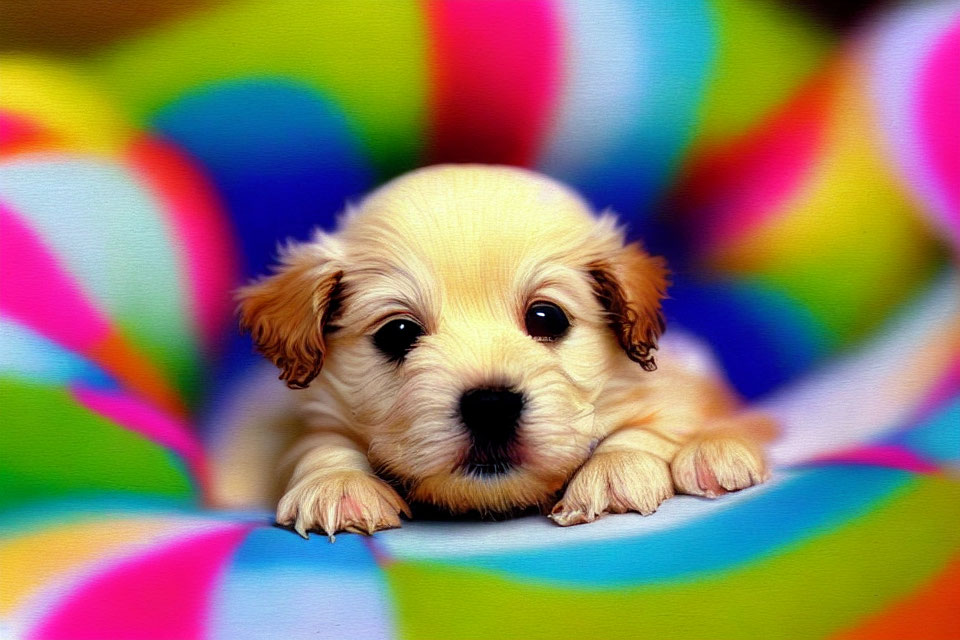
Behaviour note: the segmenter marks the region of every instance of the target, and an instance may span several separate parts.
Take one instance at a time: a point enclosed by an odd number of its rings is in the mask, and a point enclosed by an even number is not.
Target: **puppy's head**
[[[250,328],[261,351],[281,368],[281,377],[292,387],[305,387],[323,369],[322,382],[341,410],[332,427],[352,432],[367,447],[371,463],[406,484],[412,499],[431,502],[454,511],[499,511],[542,503],[558,491],[590,453],[600,431],[593,407],[603,387],[627,356],[645,370],[655,369],[653,351],[663,326],[659,305],[667,283],[664,264],[634,244],[626,245],[611,216],[594,217],[579,196],[546,177],[514,168],[461,165],[433,167],[405,175],[376,191],[345,218],[336,236],[319,236],[312,242],[287,249],[277,273],[240,291],[242,324]]]

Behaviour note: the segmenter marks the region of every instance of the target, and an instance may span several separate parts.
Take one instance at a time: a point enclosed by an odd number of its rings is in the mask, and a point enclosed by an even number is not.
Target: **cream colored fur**
[[[404,498],[431,503],[454,512],[499,512],[537,504],[560,525],[588,522],[606,513],[634,511],[648,515],[676,491],[711,497],[765,480],[762,444],[773,430],[764,416],[740,413],[735,397],[722,382],[659,357],[653,371],[648,350],[659,333],[659,301],[665,285],[663,264],[634,245],[627,246],[611,215],[596,216],[578,195],[548,178],[521,169],[476,165],[444,165],[414,171],[381,187],[345,215],[337,232],[287,249],[276,274],[244,288],[239,295],[243,323],[252,330],[261,350],[283,370],[282,377],[300,390],[308,432],[288,456],[292,472],[276,518],[301,532],[373,531],[400,525],[399,513],[410,514]],[[527,399],[519,431],[522,462],[505,475],[476,477],[458,469],[470,441],[457,416],[459,398],[467,388],[504,383],[523,391]],[[385,361],[370,337],[389,320],[410,317],[427,331],[400,365]],[[527,306],[534,300],[556,302],[572,320],[568,334],[555,343],[542,343],[525,334],[523,319]],[[397,480],[392,487],[377,474]]]

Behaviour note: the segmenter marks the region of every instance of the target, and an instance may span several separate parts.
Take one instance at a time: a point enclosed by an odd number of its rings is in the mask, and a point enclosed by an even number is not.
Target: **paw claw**
[[[292,523],[295,531],[303,538],[309,539],[309,531],[321,531],[327,534],[330,542],[334,542],[336,533],[343,531],[365,535],[371,535],[378,530],[400,526],[399,512],[409,513],[409,507],[395,491],[378,478],[369,474],[355,471],[305,478],[291,487],[278,504],[277,522],[288,525]]]
[[[563,497],[553,508],[549,516],[557,525],[564,526],[589,523],[608,513],[636,512],[645,515],[653,514],[663,501],[673,495],[673,488],[667,465],[663,460],[645,452],[609,452],[594,455],[577,473],[569,483]]]
[[[303,538],[309,540],[309,534],[306,529],[302,523],[298,522],[294,528],[297,533]]]
[[[593,521],[597,518],[595,514],[587,514],[580,510],[565,511],[561,510],[547,516],[559,526],[569,526],[588,523]]]

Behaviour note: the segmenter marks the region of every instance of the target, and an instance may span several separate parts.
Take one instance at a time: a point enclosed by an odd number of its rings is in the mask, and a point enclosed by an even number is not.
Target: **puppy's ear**
[[[304,389],[321,371],[326,349],[323,330],[337,306],[337,297],[343,272],[336,266],[330,255],[325,238],[320,237],[314,242],[288,246],[282,253],[274,274],[260,279],[238,290],[236,295],[241,327],[250,331],[258,350],[281,369],[280,379],[286,381],[288,388]]]
[[[633,243],[623,247],[609,256],[596,260],[587,267],[593,282],[595,294],[607,313],[610,326],[616,335],[619,343],[630,359],[640,364],[645,371],[652,371],[657,368],[652,351],[656,349],[658,339],[664,329],[664,321],[661,309],[661,301],[665,295],[668,284],[668,272],[664,258],[648,255],[639,244]]]

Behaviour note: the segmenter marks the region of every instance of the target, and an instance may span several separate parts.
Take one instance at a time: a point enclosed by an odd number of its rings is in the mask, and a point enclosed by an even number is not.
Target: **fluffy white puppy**
[[[309,530],[371,532],[400,525],[400,513],[410,515],[405,499],[433,504],[451,512],[502,512],[537,505],[561,526],[589,522],[606,513],[650,513],[676,492],[712,497],[761,482],[767,477],[761,445],[773,430],[765,416],[739,412],[736,398],[721,380],[653,357],[663,325],[659,304],[668,284],[665,262],[628,243],[611,215],[595,216],[581,197],[556,181],[525,170],[500,166],[444,165],[413,171],[378,189],[345,215],[337,232],[286,248],[275,273],[239,291],[240,314],[261,352],[281,368],[281,380],[302,391],[308,432],[294,447],[292,476],[277,509],[277,519],[305,536]]]

